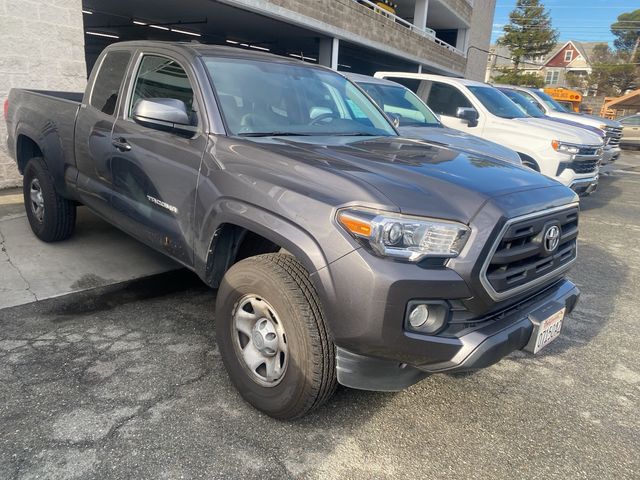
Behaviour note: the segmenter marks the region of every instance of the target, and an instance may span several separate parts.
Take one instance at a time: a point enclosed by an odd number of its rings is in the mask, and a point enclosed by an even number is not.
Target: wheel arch
[[[24,174],[24,170],[29,160],[35,157],[44,157],[43,151],[39,144],[30,136],[24,133],[18,135],[16,142],[16,160],[20,174]]]
[[[320,246],[311,235],[300,227],[277,215],[254,205],[244,204],[240,205],[233,201],[233,212],[242,211],[242,215],[229,215],[229,205],[222,205],[222,209],[211,217],[217,219],[216,226],[212,225],[206,228],[210,233],[204,236],[205,242],[202,246],[206,249],[205,255],[201,255],[202,261],[196,263],[196,268],[206,283],[214,288],[218,287],[225,272],[236,262],[252,256],[284,250],[296,258],[310,274],[326,266],[328,262]]]
[[[540,172],[540,167],[538,163],[535,159],[528,155],[519,151],[517,151],[517,152],[520,157],[522,161],[523,165],[528,166],[538,172]]]

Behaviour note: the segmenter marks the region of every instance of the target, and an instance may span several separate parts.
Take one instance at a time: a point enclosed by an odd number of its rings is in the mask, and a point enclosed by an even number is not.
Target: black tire
[[[335,347],[328,336],[320,302],[306,270],[295,258],[288,254],[276,253],[256,256],[238,262],[227,271],[218,290],[216,306],[216,337],[223,361],[231,380],[245,400],[256,408],[275,418],[282,419],[292,419],[300,417],[325,403],[333,394],[336,388]],[[288,364],[278,385],[263,386],[254,377],[241,357],[233,318],[240,301],[248,296],[258,296],[272,306],[284,328],[288,353]]]
[[[42,157],[34,157],[28,161],[24,171],[23,186],[24,202],[27,216],[32,230],[37,237],[45,242],[54,242],[64,240],[70,237],[74,232],[76,216],[76,207],[75,203],[64,198],[57,193],[55,189],[53,179]],[[31,190],[37,183],[41,193],[43,211],[39,214],[31,196]]]

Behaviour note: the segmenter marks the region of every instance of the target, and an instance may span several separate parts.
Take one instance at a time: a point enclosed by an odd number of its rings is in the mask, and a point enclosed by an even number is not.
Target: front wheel
[[[216,336],[224,364],[233,383],[247,402],[274,418],[287,419],[297,418],[320,406],[330,398],[336,388],[335,359],[335,348],[328,336],[320,303],[307,271],[293,256],[281,253],[255,256],[239,262],[231,267],[224,277],[218,292],[216,307]]]
[[[24,171],[23,186],[24,202],[27,216],[32,230],[37,237],[46,242],[53,242],[67,239],[72,235],[75,227],[76,213],[76,207],[73,202],[62,197],[56,191],[52,177],[42,157],[34,157],[28,161]]]

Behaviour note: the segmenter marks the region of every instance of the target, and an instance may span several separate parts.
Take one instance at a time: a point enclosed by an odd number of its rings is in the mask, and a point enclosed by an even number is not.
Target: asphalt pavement
[[[561,337],[536,357],[517,352],[496,365],[471,375],[435,375],[400,393],[370,393],[342,388],[326,406],[297,422],[274,421],[245,404],[227,379],[214,338],[215,293],[203,287],[193,275],[184,271],[170,272],[125,287],[109,287],[0,311],[0,478],[164,479],[191,478],[324,478],[339,479],[416,478],[511,479],[515,478],[628,479],[640,477],[640,324],[640,153],[625,153],[593,196],[583,199],[578,262],[570,275],[584,293],[576,310],[566,321]]]

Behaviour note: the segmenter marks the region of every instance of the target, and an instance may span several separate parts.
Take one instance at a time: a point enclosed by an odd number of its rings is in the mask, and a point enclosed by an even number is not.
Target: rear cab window
[[[114,115],[121,88],[129,62],[131,58],[131,52],[122,50],[108,52],[100,65],[99,70],[95,79],[91,94],[90,105],[100,111],[108,115]]]

